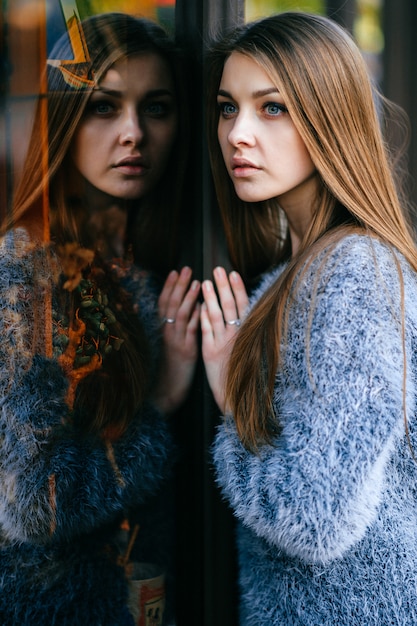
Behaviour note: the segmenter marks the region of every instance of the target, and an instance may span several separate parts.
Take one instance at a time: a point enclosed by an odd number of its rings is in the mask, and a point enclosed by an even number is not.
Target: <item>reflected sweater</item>
[[[417,467],[406,438],[403,409],[403,377],[406,381],[405,403],[412,447],[417,457],[416,410],[417,340],[417,276],[399,255],[404,282],[406,373],[404,369],[399,278],[393,252],[381,243],[364,235],[349,235],[327,254],[316,259],[302,273],[290,310],[287,338],[282,348],[282,365],[276,375],[273,406],[282,429],[271,445],[262,447],[258,456],[247,451],[240,442],[231,416],[225,418],[217,431],[213,449],[217,480],[237,519],[240,598],[240,626],[411,626],[417,624]],[[282,266],[265,276],[253,299],[255,303],[283,271]]]
[[[0,604],[0,623],[4,626],[79,626],[133,626],[133,620],[127,609],[127,584],[123,568],[118,565],[116,556],[119,524],[128,510],[143,504],[145,511],[148,497],[153,499],[170,472],[173,444],[167,422],[151,404],[144,403],[139,419],[131,423],[126,432],[110,446],[94,435],[79,436],[67,418],[68,409],[65,399],[67,380],[56,359],[32,354],[33,326],[32,312],[43,289],[48,287],[52,279],[51,268],[44,252],[31,246],[24,231],[19,229],[6,235],[0,246]],[[158,335],[156,297],[144,273],[125,277],[134,302],[138,304],[143,323],[150,337]]]

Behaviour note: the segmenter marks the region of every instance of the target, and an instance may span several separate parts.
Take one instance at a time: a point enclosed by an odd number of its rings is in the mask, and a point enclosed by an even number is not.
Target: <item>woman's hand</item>
[[[242,279],[238,273],[234,271],[228,276],[223,268],[217,267],[213,273],[218,293],[218,298],[212,282],[208,280],[204,281],[202,287],[204,302],[201,312],[202,348],[202,354],[209,384],[216,402],[223,413],[226,413],[225,398],[225,382],[228,362],[240,324],[244,317],[249,303],[247,293]]]
[[[158,383],[154,395],[154,403],[163,413],[170,413],[176,410],[185,399],[191,385],[194,374],[198,354],[197,335],[200,313],[200,305],[197,301],[200,290],[200,283],[196,280],[191,282],[192,270],[188,267],[183,267],[180,273],[174,270],[169,274],[160,295],[158,303],[160,320],[163,325],[163,353]]]

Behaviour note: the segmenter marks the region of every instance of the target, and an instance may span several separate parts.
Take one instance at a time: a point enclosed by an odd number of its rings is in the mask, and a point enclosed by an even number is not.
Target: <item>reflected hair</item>
[[[154,22],[121,13],[110,13],[90,17],[80,23],[87,53],[85,62],[68,65],[61,62],[74,57],[67,34],[59,39],[52,50],[47,68],[47,93],[40,96],[31,138],[20,184],[17,188],[11,213],[3,225],[3,231],[23,224],[35,236],[37,225],[42,215],[41,207],[46,197],[49,205],[51,238],[58,251],[65,248],[65,242],[81,243],[80,211],[76,212],[70,200],[72,189],[66,160],[69,147],[93,90],[110,67],[119,59],[144,53],[154,53],[165,61],[173,76],[178,113],[177,138],[173,148],[175,157],[155,190],[130,210],[133,217],[129,224],[135,260],[143,268],[164,274],[174,265],[178,251],[176,233],[178,222],[188,143],[188,117],[185,110],[185,86],[182,55],[163,29]],[[73,415],[79,415],[80,431],[97,433],[110,437],[119,436],[135,416],[149,390],[151,374],[148,342],[133,305],[117,281],[113,281],[111,269],[105,264],[98,269],[106,274],[107,286],[117,306],[117,320],[111,327],[112,334],[120,340],[121,348],[112,352],[97,371],[89,374],[78,384]],[[42,337],[43,310],[34,312],[34,335]],[[47,97],[46,120],[44,101]]]
[[[144,53],[154,53],[166,62],[173,76],[176,101],[182,105],[178,107],[178,129],[173,151],[174,156],[161,181],[146,199],[141,200],[131,213],[134,218],[129,224],[132,233],[134,249],[138,263],[163,275],[172,268],[178,258],[178,230],[189,141],[189,124],[186,109],[184,67],[185,61],[181,52],[162,27],[148,19],[135,17],[122,13],[108,13],[89,17],[80,23],[89,57],[87,61],[69,66],[76,80],[69,80],[59,60],[72,59],[73,53],[68,35],[62,36],[53,47],[47,67],[47,115],[48,133],[44,131],[40,101],[35,118],[35,123],[20,184],[16,191],[12,210],[2,230],[18,222],[34,211],[40,202],[46,188],[51,212],[51,230],[57,240],[79,240],[79,226],[76,212],[66,202],[71,191],[68,187],[66,160],[72,138],[82,117],[94,87],[110,67],[118,60],[124,57]],[[41,151],[48,156],[48,166],[46,172],[39,155]]]

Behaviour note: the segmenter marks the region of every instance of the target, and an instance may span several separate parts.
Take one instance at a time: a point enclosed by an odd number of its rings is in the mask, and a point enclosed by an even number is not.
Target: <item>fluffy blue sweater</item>
[[[213,446],[217,481],[238,519],[238,550],[241,594],[240,626],[388,626],[414,626],[417,622],[417,467],[406,440],[403,412],[403,390],[404,370],[399,279],[393,253],[386,246],[365,236],[353,235],[342,240],[327,258],[316,258],[304,274],[290,311],[288,339],[283,347],[283,363],[276,377],[274,401],[276,414],[283,430],[271,446],[263,446],[258,456],[247,451],[240,443],[230,415],[220,426]],[[406,403],[411,442],[417,456],[416,411],[417,339],[417,278],[404,261],[400,260],[404,276],[405,310]],[[254,301],[276,280],[283,267],[264,277]]]
[[[0,600],[0,623],[4,626],[79,626],[134,626],[126,607],[127,585],[123,569],[116,563],[115,554],[119,523],[128,510],[140,506],[146,511],[149,497],[154,500],[165,478],[169,475],[172,462],[173,442],[166,420],[149,404],[143,407],[139,420],[132,423],[125,434],[114,443],[112,453],[97,436],[78,436],[65,418],[68,412],[65,397],[67,382],[57,361],[39,355],[32,358],[33,326],[32,312],[41,291],[51,280],[51,268],[43,251],[31,248],[23,230],[7,234],[0,246]],[[130,276],[128,281],[134,301],[140,305],[140,311],[149,336],[157,336],[156,293],[143,286],[143,280]],[[51,500],[51,477],[54,477],[54,505]]]

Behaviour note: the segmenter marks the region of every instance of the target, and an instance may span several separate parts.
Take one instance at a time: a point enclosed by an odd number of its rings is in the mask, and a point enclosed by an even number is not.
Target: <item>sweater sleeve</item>
[[[4,246],[0,258],[0,385],[1,389],[0,404],[0,525],[2,535],[9,540],[43,542],[52,538],[69,540],[74,534],[86,532],[115,518],[124,508],[141,503],[155,490],[171,470],[173,442],[167,422],[153,406],[145,403],[137,420],[132,423],[122,437],[112,444],[107,444],[97,437],[77,435],[68,419],[68,410],[65,400],[67,380],[56,360],[37,355],[29,357],[30,331],[29,319],[31,278],[30,255],[10,255]],[[20,297],[16,297],[16,284],[20,291]]]
[[[283,365],[276,377],[275,410],[282,429],[273,446],[263,446],[258,456],[249,452],[240,444],[232,419],[226,419],[219,428],[214,444],[214,459],[218,482],[238,518],[258,535],[288,554],[311,563],[324,563],[340,556],[363,537],[376,515],[384,487],[384,472],[395,440],[403,435],[403,391],[404,375],[401,333],[400,282],[392,253],[379,244],[361,238],[348,243],[326,260],[325,279],[316,279],[320,261],[312,263],[302,277],[290,314],[287,342],[283,349]],[[407,380],[407,411],[411,416],[415,408],[413,382],[410,375]]]

